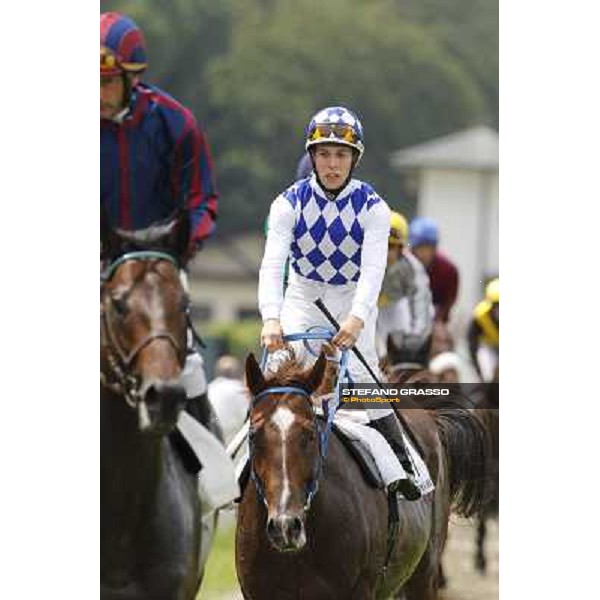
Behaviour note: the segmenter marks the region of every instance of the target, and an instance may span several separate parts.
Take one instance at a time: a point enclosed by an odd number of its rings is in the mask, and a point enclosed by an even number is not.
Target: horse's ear
[[[186,263],[189,256],[191,232],[191,221],[189,209],[182,209],[175,215],[173,227],[169,235],[168,243],[169,249],[180,261],[183,265]]]
[[[390,357],[395,357],[398,351],[398,348],[394,341],[394,337],[392,333],[387,335],[386,343],[387,355]]]
[[[251,393],[255,396],[264,386],[264,377],[260,367],[253,353],[250,353],[247,358],[245,364],[246,384]]]
[[[105,259],[110,258],[118,254],[120,239],[111,226],[106,208],[103,204],[101,204],[100,215],[100,239],[101,243],[100,254],[100,259]]]
[[[320,385],[323,379],[325,372],[327,364],[327,359],[325,353],[321,350],[319,357],[313,366],[308,377],[307,382],[309,389],[313,391],[317,389]]]

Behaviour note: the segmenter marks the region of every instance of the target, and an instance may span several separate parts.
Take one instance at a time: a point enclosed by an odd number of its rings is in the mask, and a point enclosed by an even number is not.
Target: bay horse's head
[[[283,364],[275,374],[265,379],[254,355],[250,353],[246,362],[246,381],[253,398],[250,416],[250,437],[251,475],[257,491],[267,510],[267,535],[274,548],[280,551],[299,551],[306,545],[306,514],[316,490],[322,464],[318,425],[310,396],[320,385],[326,369],[326,357],[322,353],[312,368],[305,371],[301,369],[292,361]]]
[[[187,252],[189,237],[189,222],[186,212],[173,220],[141,231],[129,232],[102,227],[102,257],[105,265],[101,278],[101,379],[103,384],[125,400],[137,413],[139,430],[151,433],[164,434],[173,428],[186,401],[186,394],[180,379],[186,356],[187,315],[188,297],[180,278],[180,268]]]

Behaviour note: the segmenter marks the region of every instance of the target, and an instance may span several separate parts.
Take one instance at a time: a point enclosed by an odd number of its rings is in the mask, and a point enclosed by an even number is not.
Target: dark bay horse
[[[201,509],[197,488],[197,476],[186,468],[169,437],[186,402],[186,394],[178,379],[185,361],[187,323],[185,314],[188,300],[180,281],[179,268],[187,248],[189,223],[184,217],[163,225],[132,234],[102,228],[102,251],[106,265],[101,282],[101,598],[105,600],[192,600],[201,582],[202,571],[199,561],[201,538]]]
[[[251,409],[251,455],[253,475],[245,489],[240,503],[236,537],[236,567],[243,595],[247,599],[363,600],[389,597],[401,590],[407,600],[435,600],[437,596],[439,562],[445,540],[451,507],[467,517],[477,511],[482,504],[486,446],[485,432],[473,414],[456,403],[431,403],[425,408],[407,408],[401,411],[421,447],[436,489],[416,502],[399,501],[399,523],[392,547],[388,547],[388,499],[385,491],[370,486],[365,480],[357,464],[337,436],[331,435],[326,460],[321,464],[317,421],[310,395],[331,391],[332,373],[323,354],[311,369],[303,370],[292,361],[282,364],[275,374],[266,378],[251,354],[246,361],[246,382],[255,399]]]

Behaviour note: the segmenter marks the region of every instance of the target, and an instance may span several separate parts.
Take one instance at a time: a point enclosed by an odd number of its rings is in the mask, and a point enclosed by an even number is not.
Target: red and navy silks
[[[101,205],[105,207],[111,225],[128,230],[143,229],[158,221],[168,218],[177,208],[186,207],[190,210],[192,242],[197,245],[213,233],[217,214],[218,198],[214,182],[212,161],[207,141],[191,112],[158,88],[139,83],[134,89],[128,115],[119,123],[101,118],[100,134],[101,140]]]
[[[438,251],[436,251],[432,262],[427,270],[430,280],[433,304],[435,308],[435,319],[447,323],[449,319],[450,311],[456,300],[458,294],[459,278],[458,270],[452,262]]]

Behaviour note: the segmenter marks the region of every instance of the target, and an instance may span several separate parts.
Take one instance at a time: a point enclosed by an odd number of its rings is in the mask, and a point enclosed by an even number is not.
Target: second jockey
[[[158,88],[142,83],[141,76],[147,68],[146,48],[143,34],[134,21],[120,13],[110,12],[100,15],[100,118],[101,174],[100,204],[111,226],[127,230],[144,229],[159,221],[169,218],[179,208],[189,209],[191,219],[190,244],[188,253],[190,257],[213,232],[217,211],[217,195],[208,143],[191,111]],[[188,411],[207,426],[209,405],[206,399],[206,381],[201,356],[190,349],[182,377],[188,396]]]
[[[497,278],[486,284],[485,297],[475,308],[467,334],[469,349],[472,361],[479,375],[484,382],[489,383],[493,381],[499,364],[499,279]]]
[[[312,118],[306,130],[305,146],[313,166],[313,173],[307,178],[297,181],[274,200],[270,209],[268,236],[259,276],[259,306],[263,321],[261,341],[269,351],[284,350],[283,333],[303,332],[313,326],[331,326],[314,304],[314,300],[320,297],[341,325],[332,342],[338,349],[349,349],[356,343],[374,372],[379,372],[375,344],[375,328],[377,317],[377,301],[386,267],[387,243],[390,227],[390,210],[385,202],[368,183],[352,178],[352,174],[364,151],[363,127],[356,115],[346,108],[337,106],[323,109]],[[392,484],[409,500],[420,498],[420,490],[414,482],[414,471],[403,440],[401,428],[390,405],[375,409],[367,409],[370,425],[386,438],[395,452],[408,476]],[[352,353],[348,363],[353,382],[370,382],[372,377]],[[306,364],[310,358],[299,343],[293,347],[299,361]],[[290,261],[289,285],[283,294],[284,265],[289,255]],[[276,351],[270,360],[277,361]]]
[[[458,270],[454,264],[438,250],[439,235],[438,226],[432,219],[425,217],[417,217],[411,222],[409,232],[409,239],[411,250],[416,257],[422,262],[429,276],[432,295],[435,312],[435,320],[444,323],[448,323],[450,316],[450,312],[457,298],[459,282]]]
[[[433,309],[429,279],[422,264],[406,247],[408,240],[408,224],[404,216],[397,212],[391,212],[390,235],[388,243],[387,266],[378,303],[379,307],[379,314],[377,322],[377,348],[380,358],[387,354],[388,335],[395,348],[398,361],[402,363],[412,363],[427,368],[433,321]]]

